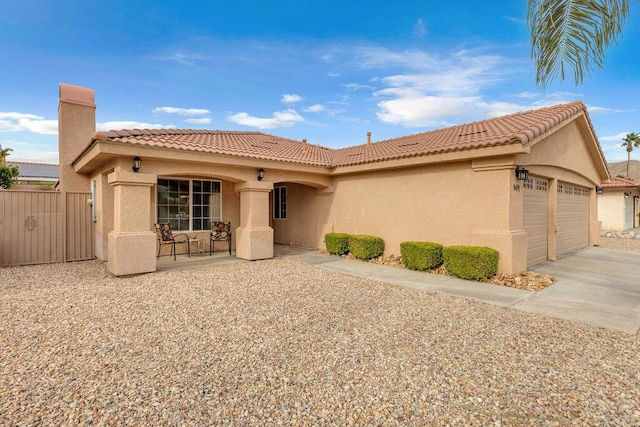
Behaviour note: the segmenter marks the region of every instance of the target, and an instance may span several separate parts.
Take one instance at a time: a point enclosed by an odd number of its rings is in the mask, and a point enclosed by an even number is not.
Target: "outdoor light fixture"
[[[528,170],[524,168],[517,166],[515,170],[515,175],[518,180],[523,181],[524,181],[528,179]]]
[[[133,163],[132,170],[137,173],[140,169],[141,165],[141,158],[136,156],[136,157],[133,158]]]
[[[629,198],[631,196],[631,192],[624,192],[624,196],[625,198]]]
[[[258,172],[258,178],[257,176],[258,181],[262,181],[263,178],[265,173],[264,169],[260,169]]]
[[[603,194],[603,188],[598,186],[595,188],[596,194]]]

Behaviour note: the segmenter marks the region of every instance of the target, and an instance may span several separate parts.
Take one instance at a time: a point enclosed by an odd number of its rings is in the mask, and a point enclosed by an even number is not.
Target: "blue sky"
[[[183,128],[233,130],[255,130],[332,147],[341,147],[364,143],[369,130],[374,141],[579,99],[585,102],[608,161],[627,160],[621,139],[627,132],[640,132],[640,68],[636,63],[640,33],[640,4],[632,0],[630,16],[621,39],[607,54],[605,69],[596,69],[581,87],[572,81],[554,82],[543,91],[536,87],[526,21],[526,1],[459,1],[455,3],[405,0],[400,2],[344,1],[163,1],[34,0],[4,3],[0,8],[0,145],[13,148],[9,161],[57,162],[57,120],[58,84],[62,82],[95,89],[98,130],[129,128]],[[632,158],[640,159],[640,150],[633,151]]]

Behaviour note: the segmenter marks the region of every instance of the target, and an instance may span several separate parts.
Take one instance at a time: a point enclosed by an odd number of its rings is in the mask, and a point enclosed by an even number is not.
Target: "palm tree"
[[[527,18],[532,40],[532,57],[536,65],[536,84],[544,89],[549,81],[560,75],[561,80],[565,80],[565,65],[573,69],[575,84],[582,84],[585,73],[590,74],[594,64],[599,68],[603,68],[605,52],[620,33],[629,11],[629,0],[529,0]]]
[[[7,148],[3,149],[1,144],[0,146],[0,165],[5,165],[6,163],[6,158],[9,154],[10,151],[14,151],[13,150],[12,148]]]
[[[629,179],[629,173],[630,155],[634,147],[636,148],[640,147],[640,134],[633,132],[634,133],[629,133],[621,140],[625,141],[620,146],[625,147],[628,155],[627,167],[626,172],[626,178]]]

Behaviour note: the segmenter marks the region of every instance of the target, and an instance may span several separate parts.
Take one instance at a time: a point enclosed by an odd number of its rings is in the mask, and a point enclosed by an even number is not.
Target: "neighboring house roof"
[[[295,140],[257,132],[190,130],[171,129],[161,130],[124,130],[95,133],[88,148],[99,142],[112,142],[220,154],[325,166],[344,166],[434,154],[514,144],[525,144],[567,120],[586,111],[586,106],[580,101],[532,110],[437,130],[340,149],[332,149]],[[595,139],[595,132],[589,118],[585,116]],[[604,163],[604,155],[599,148]]]
[[[617,177],[612,177],[609,182],[602,183],[602,187],[610,189],[617,188],[633,188],[640,187],[640,182],[638,182],[628,179]]]
[[[35,163],[25,162],[7,162],[7,165],[17,166],[19,170],[19,175],[16,180],[23,181],[57,181],[59,177],[59,166],[55,164]]]

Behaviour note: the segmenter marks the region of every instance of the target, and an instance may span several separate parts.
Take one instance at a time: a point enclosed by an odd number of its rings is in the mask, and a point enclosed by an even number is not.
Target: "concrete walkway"
[[[469,281],[442,275],[426,273],[324,255],[315,250],[296,248],[276,245],[276,257],[291,257],[319,267],[351,275],[368,278],[410,288],[453,295],[531,313],[563,319],[635,335],[640,325],[640,253],[636,253],[598,248],[588,248],[555,261],[543,264],[532,270],[557,277],[557,282],[538,293],[484,283]]]

